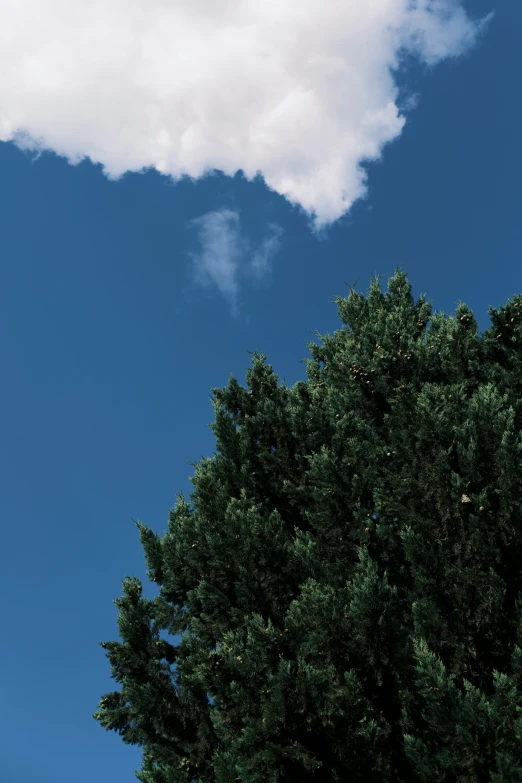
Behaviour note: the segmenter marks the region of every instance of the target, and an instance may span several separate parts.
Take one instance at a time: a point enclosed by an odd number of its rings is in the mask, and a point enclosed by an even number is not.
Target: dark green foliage
[[[346,299],[336,298],[344,328],[309,345],[308,380],[288,389],[256,353],[247,374],[248,391],[231,378],[227,389],[213,389],[218,453],[196,465],[190,506],[180,495],[163,538],[139,524],[150,576],[160,587],[153,601],[143,600],[138,579],[127,579],[118,605],[121,642],[104,644],[120,690],[103,698],[96,720],[144,749],[141,783],[222,783],[396,781],[515,783],[522,780],[522,299],[517,296],[498,312],[490,308],[491,327],[479,336],[474,315],[461,303],[452,318],[432,310],[422,297],[415,303],[405,275],[397,269],[384,294],[374,278],[367,298],[351,289]],[[160,631],[182,636],[177,647],[162,640]]]

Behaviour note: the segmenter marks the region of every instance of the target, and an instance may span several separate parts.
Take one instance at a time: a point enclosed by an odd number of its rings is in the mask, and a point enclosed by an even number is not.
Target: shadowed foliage
[[[225,389],[213,389],[217,454],[196,464],[190,505],[180,494],[163,537],[138,522],[151,579],[160,587],[154,600],[144,600],[139,579],[126,578],[118,603],[120,642],[103,642],[119,690],[104,696],[94,718],[143,750],[142,783],[319,783],[383,781],[441,783],[522,781],[522,296],[516,296],[498,311],[489,308],[491,326],[480,336],[473,313],[461,302],[452,317],[434,311],[422,296],[415,303],[406,275],[397,269],[383,294],[375,277],[366,297],[350,287],[347,298],[335,297],[343,327],[310,347],[306,378],[290,388],[280,383],[263,355],[254,354],[245,389],[232,377]]]

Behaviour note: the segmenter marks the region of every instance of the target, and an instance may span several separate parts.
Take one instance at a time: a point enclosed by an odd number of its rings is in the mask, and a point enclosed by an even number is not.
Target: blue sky
[[[104,93],[89,106],[81,85],[32,83],[31,65],[56,83],[44,68],[46,53],[26,45],[24,93],[15,78],[16,24],[5,32],[8,13],[23,19],[22,7],[8,1],[0,13],[0,268],[0,344],[3,378],[0,393],[0,512],[2,521],[1,576],[4,616],[0,674],[0,778],[8,783],[109,783],[133,780],[142,755],[91,719],[101,695],[114,688],[100,641],[117,638],[115,600],[125,574],[145,578],[145,566],[134,518],[163,533],[177,492],[191,493],[189,463],[214,453],[210,388],[225,386],[231,373],[243,384],[251,350],[261,351],[288,386],[305,377],[306,343],[341,326],[332,297],[347,294],[346,282],[366,293],[372,273],[384,274],[383,287],[396,266],[404,265],[416,296],[425,292],[435,307],[451,314],[461,299],[474,310],[481,330],[488,327],[487,305],[499,306],[522,289],[520,103],[522,6],[515,0],[475,0],[462,6],[476,20],[494,12],[474,42],[454,51],[460,27],[438,27],[420,59],[411,56],[394,77],[404,100],[405,127],[387,124],[366,149],[383,149],[381,158],[365,165],[368,192],[358,201],[361,185],[350,149],[342,166],[328,147],[361,126],[332,93],[327,99],[338,113],[314,138],[305,121],[277,127],[261,153],[246,146],[227,159],[226,134],[202,142],[200,159],[187,155],[180,163],[193,177],[176,181],[156,170],[139,171],[152,154],[145,131],[134,137]],[[210,129],[220,128],[221,116],[246,99],[242,84],[231,81],[218,106],[202,101]],[[61,0],[40,1],[41,22],[61,16]],[[86,99],[83,137],[73,126],[77,97]],[[311,204],[330,223],[318,234],[305,211]],[[264,164],[271,187],[260,177],[250,182],[240,170]],[[164,91],[167,122],[185,98]],[[176,148],[164,143],[167,175],[177,170]],[[222,160],[229,173],[197,178],[202,162],[219,169]],[[335,186],[344,182],[352,208],[343,214]],[[53,52],[68,32],[66,17],[54,27]],[[293,204],[280,193],[292,175]],[[332,162],[324,191],[321,157]],[[391,87],[367,76],[376,94]],[[283,169],[295,147],[292,174]],[[373,74],[372,63],[361,62],[361,72]],[[111,0],[115,15],[121,12],[119,0]],[[358,51],[350,60],[357,74]]]

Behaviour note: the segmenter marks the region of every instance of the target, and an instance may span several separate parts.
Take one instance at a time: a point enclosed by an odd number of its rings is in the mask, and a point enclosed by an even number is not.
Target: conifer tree
[[[433,309],[423,296],[414,302],[406,275],[397,269],[383,294],[376,276],[366,297],[351,286],[347,298],[335,297],[343,327],[310,347],[306,380],[286,388],[262,355],[254,353],[244,388],[232,376],[226,389],[213,389],[215,455],[196,464],[190,503],[179,494],[163,537],[137,522],[151,580],[160,588],[154,600],[143,599],[140,580],[126,577],[118,604],[120,641],[103,642],[119,690],[103,697],[94,718],[143,750],[142,783],[331,783],[353,781],[516,783],[522,777],[522,296],[515,296],[500,310],[489,308],[491,326],[479,336],[474,314],[461,302],[452,317]]]

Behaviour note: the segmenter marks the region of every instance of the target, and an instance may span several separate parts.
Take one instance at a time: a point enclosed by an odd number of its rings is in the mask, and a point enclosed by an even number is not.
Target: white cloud
[[[209,212],[190,221],[189,225],[199,229],[198,241],[201,247],[200,252],[190,254],[193,265],[193,276],[195,282],[206,287],[214,284],[231,306],[233,314],[237,316],[238,276],[250,273],[259,278],[268,271],[270,261],[278,250],[283,229],[275,223],[269,224],[271,234],[264,239],[258,249],[253,248],[251,243],[241,232],[239,215],[237,211],[223,209]]]
[[[102,165],[110,178],[151,166],[175,178],[185,174],[197,179],[215,168],[232,175],[241,168],[249,179],[260,172],[268,186],[315,216],[318,228],[340,217],[366,190],[363,161],[378,158],[384,145],[399,136],[405,121],[397,106],[398,92],[393,73],[403,51],[413,52],[430,65],[463,52],[474,40],[482,24],[471,22],[457,0],[183,0],[2,0],[0,7],[0,139],[36,149],[51,149],[75,163],[86,157]]]

